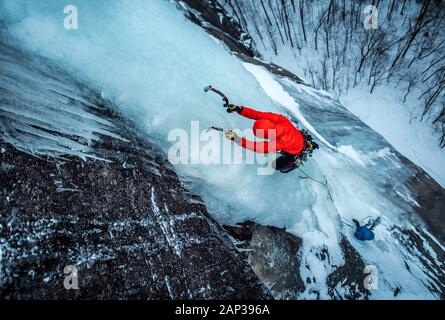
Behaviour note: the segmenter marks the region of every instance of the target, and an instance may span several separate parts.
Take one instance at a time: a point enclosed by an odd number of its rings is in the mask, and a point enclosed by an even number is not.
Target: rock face
[[[248,34],[244,32],[237,22],[227,14],[226,10],[215,0],[177,0],[178,4],[185,10],[186,17],[196,24],[202,27],[209,33],[218,39],[222,40],[231,50],[252,57],[257,54],[253,46],[252,40]]]
[[[0,298],[6,299],[248,299],[272,298],[236,249],[223,229],[208,213],[200,198],[184,189],[164,154],[151,142],[141,138],[133,125],[122,117],[110,103],[56,69],[47,66],[44,61],[36,65],[28,65],[32,59],[12,48],[2,45],[0,59],[1,140],[0,215]],[[77,151],[85,156],[68,154],[69,146],[77,146]],[[63,282],[76,286],[76,278],[79,290],[66,289]],[[21,92],[22,85],[32,93],[28,96]],[[94,118],[96,129],[85,125]],[[33,100],[44,96],[47,105]],[[58,119],[58,125],[51,126],[51,119]],[[74,266],[77,270],[77,279],[72,268],[66,266]],[[62,108],[70,109],[65,114]]]
[[[437,261],[441,262],[445,261],[445,251],[444,247],[431,237],[432,236],[423,230],[414,228],[409,229],[405,229],[395,226],[391,229],[398,240],[401,248],[407,252],[406,256],[414,257],[422,262],[422,267],[429,272],[430,276],[429,287],[432,292],[436,292],[443,299],[445,299],[445,271],[443,263],[438,264]],[[399,289],[394,292],[395,297],[401,291],[400,287],[395,289]],[[408,259],[404,262],[407,263]]]
[[[302,259],[300,251],[303,240],[281,228],[260,225],[251,221],[246,221],[233,226],[224,226],[234,239],[238,247],[244,254],[255,273],[268,287],[275,299],[296,299],[301,293],[305,291],[307,286],[312,280],[308,278],[304,282],[300,275],[300,270],[302,263]],[[340,243],[345,262],[342,266],[334,266],[334,270],[327,278],[326,285],[329,296],[333,299],[367,299],[370,293],[364,286],[364,280],[366,276],[363,272],[365,264],[362,258],[345,237]],[[326,250],[319,253],[318,258],[322,261],[329,260],[329,252]]]
[[[338,267],[329,275],[327,279],[328,293],[332,299],[368,299],[370,292],[365,288],[364,283],[366,276],[363,271],[365,270],[365,264],[362,258],[347,239],[346,237],[343,237],[340,244],[345,261],[344,265]]]
[[[407,184],[408,187],[416,197],[415,199],[419,205],[415,206],[416,210],[428,225],[434,235],[435,235],[443,241],[445,241],[445,189],[441,187],[438,183],[430,177],[421,169],[416,172],[416,174]],[[412,163],[411,166],[415,166]]]
[[[298,271],[301,261],[299,254],[299,250],[301,245],[301,239],[287,232],[283,229],[271,226],[262,226],[251,221],[247,221],[235,226],[225,226],[226,230],[237,240],[242,242],[237,246],[245,252],[246,258],[257,276],[266,284],[273,295],[275,299],[295,299],[300,291],[304,291],[304,285]]]
[[[176,0],[184,12],[187,18],[204,29],[210,34],[221,41],[235,54],[244,61],[262,66],[272,73],[282,77],[286,77],[297,83],[304,84],[304,81],[296,75],[285,69],[273,63],[266,63],[260,60],[261,57],[255,49],[250,35],[244,31],[234,18],[229,15],[225,9],[216,0]]]

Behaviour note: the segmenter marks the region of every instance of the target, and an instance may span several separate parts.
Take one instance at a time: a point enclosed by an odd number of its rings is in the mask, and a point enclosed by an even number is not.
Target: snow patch
[[[365,161],[363,161],[362,156],[362,155],[351,146],[347,145],[343,145],[338,147],[338,151],[350,158],[360,165],[364,167],[365,165]]]
[[[432,177],[443,187],[445,187],[445,150],[439,147],[437,141],[437,135],[432,128],[428,120],[423,121],[419,121],[417,101],[402,103],[398,90],[390,88],[386,86],[376,88],[372,95],[367,87],[359,87],[352,89],[345,95],[340,98],[341,103],[361,119],[365,123],[384,137],[395,149],[424,170]]]

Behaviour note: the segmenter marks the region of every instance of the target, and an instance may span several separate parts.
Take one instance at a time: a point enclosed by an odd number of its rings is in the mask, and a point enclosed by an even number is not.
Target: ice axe
[[[204,88],[205,93],[206,92],[208,92],[210,90],[221,96],[224,102],[224,107],[226,107],[226,109],[229,105],[229,101],[226,95],[216,88],[211,86],[212,85],[209,85]],[[230,129],[225,129],[218,127],[213,126],[206,129],[206,132],[213,130],[225,133],[225,132]]]
[[[206,132],[208,132],[212,130],[223,132],[223,133],[227,130],[229,129],[225,129],[218,127],[212,126],[208,128],[207,127]]]
[[[204,88],[205,93],[206,92],[208,92],[210,90],[214,92],[220,96],[221,96],[224,102],[224,107],[226,107],[226,109],[229,105],[229,101],[226,95],[216,88],[211,86],[212,85],[209,85]]]
[[[205,132],[207,133],[208,132],[212,130],[218,131],[223,133],[226,134],[228,134],[226,133],[233,131],[230,129],[226,129],[218,127],[212,126],[208,128],[207,128]],[[234,138],[229,138],[232,140],[234,140]],[[227,138],[227,135],[226,136]]]

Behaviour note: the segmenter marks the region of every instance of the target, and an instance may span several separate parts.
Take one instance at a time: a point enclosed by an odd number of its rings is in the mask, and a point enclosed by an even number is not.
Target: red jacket
[[[240,139],[239,143],[242,147],[261,153],[269,153],[281,151],[296,155],[300,154],[304,148],[304,138],[300,131],[285,117],[281,115],[269,112],[261,112],[243,106],[240,115],[250,119],[256,120],[253,127],[253,132],[258,138],[269,139],[269,141],[256,142],[250,141],[244,138]]]

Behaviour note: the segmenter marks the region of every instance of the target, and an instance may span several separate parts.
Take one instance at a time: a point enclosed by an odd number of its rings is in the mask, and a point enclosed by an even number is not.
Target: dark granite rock
[[[370,292],[364,286],[364,280],[367,274],[364,274],[365,266],[363,259],[357,251],[345,237],[343,237],[340,244],[345,261],[344,265],[338,267],[329,275],[327,279],[328,293],[332,299],[368,299]],[[339,293],[337,288],[340,288],[345,292]]]
[[[445,299],[445,267],[443,263],[445,260],[445,249],[440,245],[426,232],[420,228],[414,228],[408,229],[396,226],[391,229],[395,237],[399,240],[400,248],[406,251],[406,256],[410,256],[421,262],[423,268],[428,271],[429,275],[428,280],[429,284],[428,286],[431,291],[440,294],[441,299]],[[394,295],[398,295],[403,289],[399,288],[395,288]],[[406,267],[409,271],[409,267],[405,260]]]
[[[234,226],[224,226],[236,241],[240,241],[238,248],[245,252],[246,258],[257,276],[267,285],[273,295],[277,299],[295,299],[300,292],[304,291],[304,284],[299,273],[299,267],[301,262],[301,258],[299,254],[301,243],[301,239],[287,232],[283,229],[271,226],[262,226],[251,221],[247,221]]]
[[[278,299],[297,299],[300,294],[305,291],[307,285],[316,280],[308,278],[303,281],[300,275],[300,267],[302,260],[300,251],[302,240],[284,229],[271,226],[264,226],[251,221],[246,221],[233,226],[224,226],[234,240],[240,250],[245,256],[255,273],[269,288],[274,297]],[[334,271],[329,274],[326,281],[329,296],[333,299],[368,299],[370,293],[364,286],[364,280],[366,276],[364,272],[365,266],[364,260],[344,236],[340,243],[345,262],[342,266],[334,266]],[[330,264],[330,258],[327,248],[321,248],[315,255],[320,260]],[[338,292],[339,288],[343,292]]]
[[[247,33],[243,31],[239,24],[231,17],[227,13],[225,9],[215,0],[177,0],[177,1],[181,8],[185,9],[185,13],[188,19],[206,30],[210,34],[216,38],[221,40],[232,50],[246,55],[250,57],[257,55],[251,38]]]
[[[407,185],[419,206],[413,206],[417,212],[428,225],[432,233],[442,241],[445,241],[445,189],[440,186],[440,185],[421,169],[417,167],[416,174],[408,181]],[[415,166],[412,163],[411,166]]]

